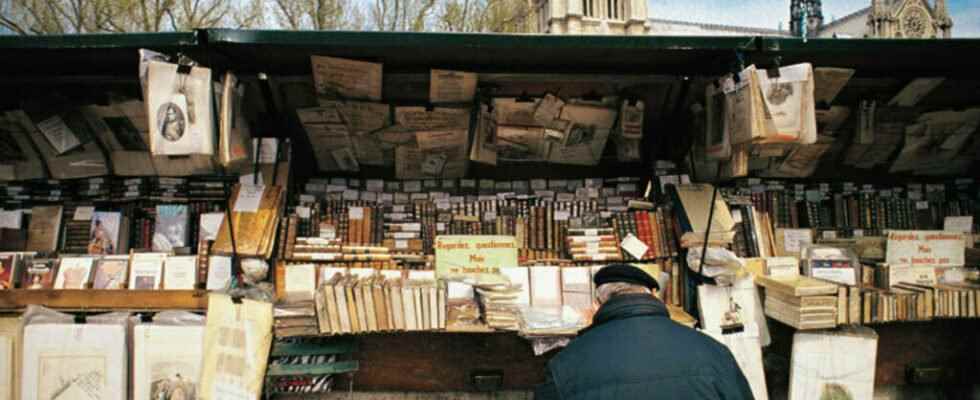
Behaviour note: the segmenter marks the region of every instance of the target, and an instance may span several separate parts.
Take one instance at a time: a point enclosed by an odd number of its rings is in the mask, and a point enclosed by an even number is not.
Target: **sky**
[[[781,21],[783,29],[788,29],[789,9],[789,0],[649,0],[649,17],[654,18],[744,26],[777,29]],[[953,37],[980,37],[980,0],[947,0],[947,6],[954,21]],[[871,0],[822,0],[825,23],[833,19],[842,17],[869,5]]]

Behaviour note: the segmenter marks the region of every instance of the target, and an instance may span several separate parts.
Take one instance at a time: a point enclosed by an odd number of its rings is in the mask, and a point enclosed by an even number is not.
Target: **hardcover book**
[[[176,248],[188,246],[188,227],[189,218],[187,205],[167,204],[156,205],[156,218],[154,230],[152,250],[158,252],[168,252],[172,251]]]
[[[26,250],[44,253],[48,253],[56,251],[62,222],[62,216],[63,206],[36,206],[32,208],[32,214],[29,226],[29,232]]]

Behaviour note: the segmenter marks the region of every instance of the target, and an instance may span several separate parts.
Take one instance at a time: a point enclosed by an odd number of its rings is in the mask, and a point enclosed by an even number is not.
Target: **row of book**
[[[767,212],[772,216],[774,226],[780,228],[841,228],[862,229],[871,235],[886,229],[942,229],[945,217],[974,215],[980,206],[977,190],[971,180],[958,180],[949,184],[911,184],[901,187],[882,188],[869,185],[856,186],[852,184],[838,185],[820,184],[814,185],[792,184],[781,181],[769,181],[765,184],[743,185],[723,190],[727,196],[749,196],[757,210]]]
[[[216,176],[172,177],[126,177],[104,176],[78,179],[21,181],[7,184],[0,192],[0,203],[5,209],[28,208],[35,204],[63,203],[70,202],[114,203],[145,200],[165,202],[176,202],[192,200],[224,200],[228,195],[231,185],[237,178],[233,176]]]
[[[354,196],[362,197],[369,193],[366,200],[396,203],[408,203],[413,200],[419,200],[423,194],[428,199],[431,193],[444,194],[448,197],[506,194],[520,195],[555,196],[562,193],[584,198],[633,197],[642,197],[650,183],[638,177],[566,179],[533,179],[527,180],[459,179],[394,180],[366,179],[335,177],[333,178],[313,178],[305,183],[303,192],[306,196],[327,198],[339,196],[343,199],[350,200]],[[375,200],[369,198],[375,195]]]
[[[442,330],[446,328],[446,286],[433,279],[418,279],[388,278],[381,274],[362,278],[338,273],[319,286],[316,293],[315,300],[319,330],[324,334],[339,334],[396,331]]]
[[[24,289],[28,290],[45,289],[152,290],[193,290],[197,289],[218,290],[224,289],[232,275],[231,258],[226,256],[207,256],[203,262],[196,256],[174,256],[163,253],[135,253],[131,255],[101,256],[63,256],[59,258],[35,258],[35,253],[0,253],[0,289]]]

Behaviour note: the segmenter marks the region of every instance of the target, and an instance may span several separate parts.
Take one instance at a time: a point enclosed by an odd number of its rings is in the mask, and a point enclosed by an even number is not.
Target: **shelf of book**
[[[105,290],[87,289],[77,290],[63,289],[59,290],[45,289],[29,290],[19,289],[0,290],[0,310],[9,310],[22,309],[30,305],[40,305],[61,310],[79,311],[126,310],[139,311],[172,310],[207,310],[207,291],[203,290]]]

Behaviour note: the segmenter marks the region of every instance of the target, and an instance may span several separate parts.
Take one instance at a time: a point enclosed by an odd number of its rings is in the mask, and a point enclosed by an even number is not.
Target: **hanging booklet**
[[[197,66],[189,67],[158,61],[150,61],[148,65],[147,96],[147,115],[149,120],[150,150],[153,155],[167,155],[214,154],[214,121],[212,98],[211,69]]]

